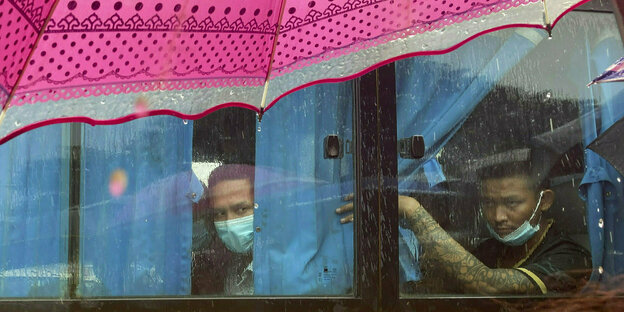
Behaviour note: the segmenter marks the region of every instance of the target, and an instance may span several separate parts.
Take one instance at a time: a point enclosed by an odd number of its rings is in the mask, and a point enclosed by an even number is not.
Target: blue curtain
[[[65,293],[67,282],[67,257],[68,193],[67,182],[69,171],[68,145],[63,134],[68,125],[52,125],[28,132],[0,146],[0,297],[62,297]]]
[[[593,267],[592,280],[605,280],[610,277],[624,273],[624,188],[621,182],[624,178],[603,158],[589,149],[585,149],[586,171],[580,187],[580,194],[586,201],[588,231],[590,239]],[[583,142],[585,146],[592,142],[595,138],[624,116],[624,86],[620,83],[615,83],[596,85],[586,88],[582,85],[599,74],[613,62],[624,54],[621,40],[617,34],[603,37],[596,42],[589,42],[590,38],[596,38],[596,36],[586,36],[586,57],[585,62],[579,62],[586,69],[586,75],[582,75],[578,81],[581,101],[581,123],[583,130]]]
[[[543,32],[529,29],[518,29],[505,39],[499,35],[485,35],[469,42],[457,50],[448,54],[413,58],[396,62],[397,90],[397,134],[399,139],[419,135],[425,136],[426,156],[419,160],[399,159],[399,192],[407,192],[419,189],[426,189],[446,180],[435,156],[460,127],[475,107],[495,85],[500,78],[514,66],[546,36]],[[417,176],[424,172],[428,184],[420,185]]]
[[[339,295],[351,292],[353,285],[353,224],[341,225],[335,209],[344,204],[342,197],[353,192],[353,155],[345,152],[343,159],[323,159],[323,141],[327,134],[338,134],[345,144],[352,138],[352,100],[351,82],[337,84],[325,84],[310,87],[291,94],[278,103],[264,116],[256,134],[256,164],[255,199],[258,205],[254,215],[255,236],[254,241],[254,282],[256,295]]]
[[[171,116],[159,116],[141,119],[115,126],[84,126],[81,185],[81,242],[80,251],[81,271],[80,296],[182,295],[190,294],[192,222],[192,203],[202,196],[202,186],[191,171],[192,142],[193,124]],[[127,177],[127,187],[124,193],[117,197],[110,194],[109,187],[112,172]]]
[[[502,76],[515,65],[545,37],[543,33],[533,30],[521,29],[511,33],[507,38],[496,35],[486,35],[469,42],[454,52],[442,55],[418,57],[396,62],[397,92],[397,135],[399,139],[419,135],[424,137],[426,148],[425,157],[418,160],[398,158],[399,193],[408,194],[419,189],[435,189],[436,185],[447,180],[435,156],[461,126],[476,106],[488,93]],[[399,231],[399,256],[401,281],[416,281],[420,279],[420,272],[418,268],[418,241],[412,232],[400,226]],[[424,172],[426,182],[417,177]]]
[[[265,115],[256,138],[256,199],[259,205],[254,222],[258,230],[255,237],[254,262],[255,290],[257,295],[324,294],[343,294],[352,287],[353,273],[352,227],[341,226],[333,210],[342,204],[340,197],[353,191],[352,156],[347,154],[341,161],[323,159],[323,138],[328,134],[338,134],[345,138],[351,138],[350,91],[349,83],[310,87],[286,97]],[[428,153],[424,160],[399,160],[399,191],[416,189],[415,177],[423,167],[431,187],[444,180],[441,169],[433,157],[461,125],[473,109],[501,77],[540,41],[545,35],[532,30],[521,30],[504,39],[499,36],[484,36],[447,55],[414,58],[396,63],[398,138],[417,134],[424,135]],[[420,280],[417,263],[418,250],[417,241],[412,232],[399,228],[399,246],[400,282]]]

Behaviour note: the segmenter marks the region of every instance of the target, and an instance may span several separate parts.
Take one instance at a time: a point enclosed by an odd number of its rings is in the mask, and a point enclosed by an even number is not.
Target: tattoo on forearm
[[[423,209],[418,209],[416,213],[410,216],[408,220],[414,232],[417,236],[425,251],[432,258],[437,260],[437,264],[450,276],[454,276],[465,291],[473,293],[488,294],[517,294],[538,293],[538,289],[523,273],[514,269],[501,269],[489,268],[467,251],[440,227],[438,223]]]

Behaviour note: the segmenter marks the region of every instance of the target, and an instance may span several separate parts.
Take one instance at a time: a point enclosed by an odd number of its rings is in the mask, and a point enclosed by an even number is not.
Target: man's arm
[[[399,212],[408,220],[411,230],[415,233],[428,256],[442,267],[449,276],[454,276],[466,292],[484,294],[540,294],[538,287],[534,285],[526,275],[515,269],[493,269],[486,266],[474,256],[466,250],[442,229],[439,225],[415,199],[405,196],[399,196]]]

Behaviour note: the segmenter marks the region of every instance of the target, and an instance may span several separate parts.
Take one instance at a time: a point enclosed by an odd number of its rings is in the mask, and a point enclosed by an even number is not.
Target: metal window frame
[[[624,1],[622,0],[611,0],[612,5],[613,9],[613,13],[615,16],[622,41],[623,43],[624,41],[624,17],[623,19],[624,11]]]
[[[70,298],[32,299],[28,298],[10,299],[0,298],[0,311],[24,310],[33,311],[245,311],[399,311],[428,310],[444,311],[463,310],[497,310],[507,304],[520,304],[542,301],[549,297],[435,296],[400,298],[398,288],[398,222],[396,98],[394,64],[388,64],[354,80],[354,162],[356,179],[355,202],[357,208],[355,222],[355,294],[351,297],[153,297],[121,298],[76,298],[76,279],[67,286]],[[79,198],[75,193],[70,195],[70,244],[79,247],[79,238],[71,233],[79,233],[79,211],[71,213],[73,205]],[[624,39],[624,27],[622,23],[624,12],[624,3],[620,0],[612,0],[620,31]],[[80,154],[75,154],[74,147],[76,141],[72,139],[72,155],[69,174],[79,178]],[[70,270],[78,255],[75,246],[69,253]],[[624,297],[614,297],[609,300],[616,305],[624,303]],[[79,182],[70,189],[79,191]],[[77,134],[72,131],[72,137],[78,140]]]
[[[453,295],[433,295],[423,294],[422,296],[408,297],[403,297],[399,299],[399,307],[396,311],[509,311],[520,311],[527,308],[535,308],[532,305],[548,300],[567,299],[578,298],[573,295],[533,296],[484,296],[451,294]],[[610,14],[614,14],[616,19],[622,40],[624,42],[624,0],[595,0],[584,5],[575,10],[576,11]],[[615,295],[609,298],[609,304],[614,307],[618,307],[624,305],[624,296],[619,295]],[[551,311],[555,311],[554,306]]]
[[[68,271],[70,277],[67,287],[67,298],[0,298],[0,311],[28,310],[33,311],[231,311],[246,311],[250,310],[275,311],[329,310],[334,311],[386,311],[397,303],[398,295],[398,247],[395,243],[397,238],[398,226],[396,179],[397,162],[396,155],[396,119],[394,81],[394,66],[390,64],[354,80],[354,161],[356,186],[355,193],[356,212],[355,225],[355,270],[354,274],[355,292],[353,296],[331,297],[148,297],[80,298],[77,294],[79,278],[80,216],[80,186],[81,124],[71,124],[70,191]],[[380,98],[384,99],[383,103],[378,103]]]
[[[82,143],[82,135],[83,125],[78,123],[71,123],[69,126],[70,146],[69,171],[69,202],[68,225],[68,267],[67,295],[71,298],[77,297],[77,291],[80,280],[80,227],[81,219],[80,215],[81,209],[81,178],[82,174],[81,167]]]

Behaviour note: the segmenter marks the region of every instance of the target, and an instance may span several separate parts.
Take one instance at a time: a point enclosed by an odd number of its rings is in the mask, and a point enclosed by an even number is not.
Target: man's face
[[[248,216],[253,214],[254,204],[253,190],[250,181],[247,179],[238,179],[234,180],[225,180],[218,183],[211,188],[211,205],[214,215],[214,221],[224,221]]]
[[[528,177],[520,175],[508,177],[483,180],[481,186],[481,208],[484,216],[491,226],[501,237],[504,237],[516,229],[532,216],[537,204],[537,200],[535,192],[530,186]],[[530,221],[533,226],[538,222],[541,211],[538,211],[533,219]]]

